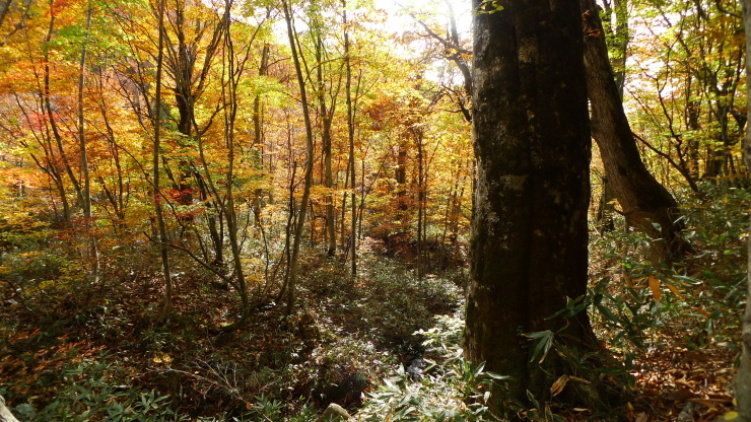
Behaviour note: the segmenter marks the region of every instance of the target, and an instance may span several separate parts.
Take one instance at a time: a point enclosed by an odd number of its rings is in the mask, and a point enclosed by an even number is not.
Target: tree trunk
[[[628,0],[605,0],[604,3],[606,16],[610,22],[614,16],[616,22],[606,24],[605,27],[610,45],[610,61],[614,71],[614,77],[620,98],[622,99],[625,85],[626,67],[629,40],[628,13]]]
[[[155,112],[153,118],[154,133],[153,156],[153,197],[158,228],[159,248],[165,285],[164,312],[166,317],[171,310],[172,302],[172,282],[170,270],[167,233],[163,216],[162,205],[163,200],[160,189],[160,173],[159,168],[161,152],[161,127],[162,123],[161,114],[162,103],[161,92],[163,65],[164,28],[165,0],[160,0],[158,4],[158,29],[159,33],[158,40],[157,66],[156,75]]]
[[[416,123],[410,130],[415,141],[417,152],[417,206],[418,210],[417,223],[417,252],[416,263],[418,279],[422,279],[426,271],[424,259],[423,260],[425,242],[426,218],[427,173],[425,167],[424,134],[420,123]]]
[[[293,16],[287,1],[283,0],[282,4],[289,42],[300,91],[302,108],[306,131],[307,158],[303,190],[303,194],[301,198],[299,211],[295,225],[294,238],[289,260],[289,274],[286,315],[289,316],[294,308],[296,297],[296,284],[299,271],[298,266],[300,245],[309,202],[314,160],[314,152],[313,133],[305,81],[297,45],[297,35],[294,27]]]
[[[580,0],[585,19],[584,61],[586,70],[587,90],[591,105],[591,118],[592,134],[598,145],[607,177],[628,224],[648,235],[652,240],[653,261],[669,264],[680,260],[691,247],[681,236],[681,224],[677,221],[680,214],[675,199],[648,171],[641,159],[622,104],[609,60],[602,27],[594,0]]]
[[[740,415],[740,420],[751,421],[751,299],[751,263],[751,236],[749,242],[747,265],[748,276],[747,281],[747,297],[742,325],[742,352],[739,369],[735,379],[735,391],[738,411]],[[746,45],[747,51],[751,51],[751,0],[741,0],[746,34]],[[747,125],[743,153],[744,161],[747,169],[751,170],[751,129]],[[747,78],[751,73],[751,56],[746,55],[746,64]],[[751,78],[747,84],[747,97],[751,99]],[[751,122],[751,107],[747,112]],[[751,224],[749,230],[751,231]]]
[[[50,74],[51,76],[49,52],[46,48],[44,51],[44,59],[43,88],[42,101],[44,113],[46,114],[47,120],[57,147],[63,167],[75,190],[80,205],[84,203],[82,189],[73,169],[65,149],[63,141],[63,135],[58,127],[57,116],[51,100],[53,96],[51,91]],[[50,12],[50,20],[47,33],[45,37],[45,43],[50,43],[55,32],[56,14]]]
[[[582,53],[580,8],[575,2],[552,2],[541,0],[501,0],[497,2],[474,0],[474,52],[473,133],[478,172],[472,225],[470,282],[468,290],[465,341],[465,356],[474,363],[486,362],[486,370],[513,377],[505,386],[493,386],[489,406],[496,416],[513,418],[515,414],[510,407],[514,402],[529,405],[530,394],[540,401],[549,400],[551,384],[564,374],[595,380],[595,372],[586,370],[587,364],[573,365],[553,351],[542,361],[521,334],[548,331],[554,334],[554,346],[586,361],[585,354],[594,360],[598,349],[586,311],[565,318],[551,316],[567,306],[567,298],[577,298],[586,294],[588,257],[587,211],[590,197],[589,172],[591,149]],[[569,383],[565,393],[571,401],[596,405],[599,393],[594,384]],[[492,14],[496,4],[504,9]]]
[[[235,126],[239,109],[238,100],[238,87],[240,83],[241,71],[237,70],[235,62],[236,58],[233,41],[230,33],[232,21],[231,12],[233,0],[225,0],[225,8],[222,23],[224,27],[224,36],[223,41],[225,52],[222,59],[226,61],[226,87],[223,91],[223,102],[226,106],[224,117],[224,137],[226,141],[228,165],[226,176],[227,182],[224,197],[226,202],[222,206],[227,223],[227,230],[229,237],[237,288],[241,299],[241,324],[246,324],[250,310],[250,300],[242,263],[242,246],[238,234],[241,230],[238,220],[233,189],[235,181],[235,174],[234,170],[236,157]]]
[[[332,170],[332,130],[333,118],[336,108],[336,102],[333,98],[331,104],[327,104],[326,99],[325,83],[323,74],[324,66],[323,50],[324,46],[323,37],[319,27],[316,42],[316,50],[317,68],[316,72],[318,87],[317,93],[319,104],[319,109],[321,125],[321,136],[324,171],[324,185],[326,189],[326,219],[325,226],[327,250],[327,256],[332,257],[336,255],[336,239],[335,212],[333,191],[334,185]],[[320,23],[316,24],[320,27]]]
[[[598,232],[603,233],[611,232],[615,229],[613,217],[616,212],[613,202],[615,198],[611,185],[606,176],[600,176],[602,191],[598,203],[595,219],[595,221]]]
[[[0,395],[0,422],[19,422],[10,411],[10,410],[6,407],[4,398]]]
[[[89,39],[89,32],[91,27],[93,10],[93,4],[89,3],[87,6],[85,30],[85,35],[81,49],[81,54],[79,62],[79,69],[77,89],[77,112],[78,134],[80,158],[81,176],[83,185],[81,197],[83,210],[84,224],[88,229],[87,234],[89,238],[91,256],[89,258],[92,263],[91,273],[95,283],[98,284],[100,275],[100,257],[97,240],[92,231],[95,226],[92,221],[91,194],[91,180],[90,176],[88,154],[86,142],[86,134],[84,110],[84,95],[87,51]]]
[[[84,98],[85,76],[88,41],[88,35],[90,30],[92,18],[93,8],[93,4],[88,4],[86,15],[85,35],[81,50],[79,66],[77,102],[78,135],[80,154],[80,163],[83,183],[82,196],[82,205],[85,220],[91,219],[90,179],[85,131]],[[86,225],[91,224],[86,220]]]
[[[355,159],[354,143],[355,139],[355,104],[353,104],[352,79],[352,70],[350,54],[350,50],[349,29],[346,10],[347,10],[346,0],[342,0],[342,10],[344,37],[344,49],[345,71],[346,76],[345,85],[347,116],[348,152],[348,162],[350,170],[351,208],[351,226],[350,224],[351,238],[350,247],[351,253],[350,270],[352,278],[356,277],[357,271],[357,211]],[[342,216],[346,212],[342,207]]]

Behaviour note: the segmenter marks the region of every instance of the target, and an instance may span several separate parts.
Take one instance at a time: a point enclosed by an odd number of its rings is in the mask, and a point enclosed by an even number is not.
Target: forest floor
[[[660,344],[652,348],[635,360],[633,373],[636,383],[636,398],[633,405],[633,409],[629,409],[630,420],[641,422],[660,420],[665,421],[715,421],[732,409],[732,384],[735,372],[734,363],[738,353],[726,345],[708,345],[700,349],[691,350],[682,345],[682,339],[666,338]]]
[[[176,421],[313,421],[329,403],[336,402],[350,410],[357,420],[436,420],[436,407],[445,415],[462,414],[462,420],[487,420],[464,403],[481,373],[461,362],[462,293],[467,277],[462,267],[419,278],[407,265],[376,254],[363,255],[356,281],[338,261],[309,256],[300,281],[298,307],[290,316],[270,297],[258,304],[246,326],[235,328],[238,298],[232,289],[220,285],[211,277],[187,264],[177,265],[173,302],[168,314],[163,311],[164,285],[147,251],[106,267],[97,283],[80,276],[86,271],[55,248],[4,253],[0,276],[0,392],[20,421]],[[738,353],[739,318],[744,292],[745,225],[733,224],[717,210],[727,232],[709,236],[699,231],[688,232],[697,251],[680,269],[658,271],[643,263],[634,234],[614,234],[595,238],[591,247],[591,319],[602,342],[623,364],[616,375],[625,382],[626,404],[614,411],[632,421],[714,421],[732,409],[732,382]],[[589,409],[563,409],[550,402],[556,417],[541,411],[525,413],[533,420],[604,420]],[[422,380],[414,380],[403,369],[417,358],[427,361]]]
[[[383,378],[396,375],[398,367],[424,352],[414,331],[430,328],[432,315],[454,313],[460,302],[461,273],[453,273],[449,279],[433,277],[419,285],[412,272],[395,264],[378,264],[374,270],[391,276],[370,278],[367,274],[354,286],[334,266],[317,268],[302,286],[302,307],[290,320],[282,324],[283,306],[268,305],[254,314],[249,326],[241,330],[222,330],[232,322],[233,298],[229,291],[207,288],[188,278],[178,283],[170,318],[162,318],[157,304],[163,293],[160,279],[143,278],[86,291],[46,291],[32,303],[7,297],[0,311],[0,381],[0,390],[21,420],[44,420],[60,408],[99,419],[117,399],[130,404],[130,390],[157,392],[151,400],[170,394],[170,410],[197,421],[199,417],[252,417],[258,407],[288,404],[279,414],[301,411],[305,402],[319,409],[335,401],[355,412],[362,404],[360,396],[377,387]],[[732,345],[707,341],[699,347],[686,344],[707,332],[686,333],[679,325],[651,331],[628,369],[635,383],[623,411],[630,421],[713,421],[732,407],[731,384],[738,351]],[[562,412],[568,420],[586,420],[586,410]],[[159,420],[173,420],[161,412]],[[143,412],[155,412],[141,404]]]

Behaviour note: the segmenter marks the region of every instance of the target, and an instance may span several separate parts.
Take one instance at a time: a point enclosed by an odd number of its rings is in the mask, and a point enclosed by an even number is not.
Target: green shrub
[[[403,369],[400,365],[396,375],[386,378],[378,389],[369,395],[364,407],[358,411],[356,419],[362,421],[418,421],[422,422],[435,421],[478,421],[494,420],[489,414],[485,403],[489,397],[488,389],[489,383],[502,381],[503,377],[484,371],[484,365],[474,365],[464,360],[460,345],[464,322],[461,314],[436,316],[434,327],[419,332],[425,337],[426,359],[429,365],[423,378],[419,382],[413,381],[405,374]]]
[[[33,401],[17,405],[11,409],[20,420],[43,422],[86,422],[96,420],[110,422],[124,422],[128,421],[151,422],[189,420],[178,415],[168,407],[168,396],[162,396],[152,390],[147,390],[128,385],[123,375],[118,373],[113,364],[107,361],[107,357],[103,355],[94,361],[86,361],[69,365],[62,373],[54,397],[46,404],[39,406]]]

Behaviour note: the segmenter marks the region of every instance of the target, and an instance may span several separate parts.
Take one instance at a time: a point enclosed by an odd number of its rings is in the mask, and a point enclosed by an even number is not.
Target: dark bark
[[[584,61],[586,70],[587,90],[591,105],[591,120],[592,134],[598,145],[607,178],[620,205],[627,224],[647,234],[652,240],[653,261],[669,264],[680,260],[691,247],[681,236],[681,224],[677,221],[680,215],[675,199],[649,172],[642,161],[622,104],[609,60],[601,23],[593,0],[580,0],[585,23]]]
[[[611,185],[606,176],[600,176],[602,191],[598,203],[595,220],[598,231],[601,233],[612,232],[615,228],[613,218],[616,212],[613,202],[615,198]]]
[[[465,348],[466,358],[475,363],[486,362],[485,369],[514,378],[507,385],[493,387],[489,407],[497,416],[514,417],[510,401],[528,405],[528,393],[543,401],[550,398],[550,387],[559,376],[566,374],[593,380],[597,377],[586,368],[598,354],[584,355],[598,350],[587,314],[583,312],[567,317],[548,318],[566,306],[567,298],[578,298],[586,293],[588,256],[587,211],[590,197],[589,168],[591,149],[582,53],[580,8],[574,1],[513,0],[497,1],[504,9],[493,14],[484,9],[495,4],[474,0],[474,8],[481,8],[474,18],[473,109],[473,133],[477,166],[477,180],[471,242],[471,278],[468,291]],[[555,347],[581,359],[580,366],[551,351],[542,364],[522,334],[547,331],[555,332]],[[596,406],[599,393],[594,384],[570,383],[565,392],[569,399]]]

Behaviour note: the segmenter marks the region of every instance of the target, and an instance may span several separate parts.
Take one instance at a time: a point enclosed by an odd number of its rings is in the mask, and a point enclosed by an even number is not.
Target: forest
[[[751,196],[747,93],[747,0],[472,0],[433,2],[369,0],[0,0],[0,422],[323,421],[751,421],[751,306],[747,305]]]

